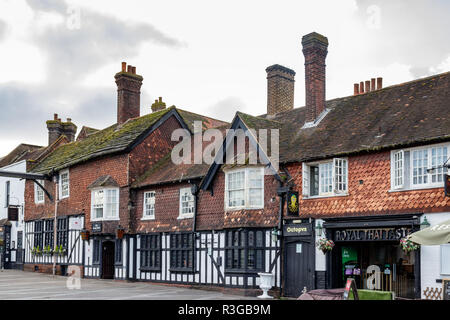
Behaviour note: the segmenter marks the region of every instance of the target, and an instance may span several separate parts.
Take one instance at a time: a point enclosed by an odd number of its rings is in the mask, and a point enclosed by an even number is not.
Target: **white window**
[[[399,151],[398,151],[393,154],[393,188],[397,189],[398,188],[402,188],[404,184],[404,154],[403,150]]]
[[[442,187],[444,179],[443,175],[447,173],[447,169],[442,167],[449,159],[449,144],[442,144],[429,147],[419,147],[395,151],[391,152],[391,188],[394,190],[402,189],[401,190],[428,188]]]
[[[41,187],[37,184],[36,183],[34,184],[35,188],[35,203],[44,203],[45,201],[45,197],[44,192]],[[44,182],[42,180],[38,180],[39,183],[43,186],[44,186]]]
[[[195,212],[195,199],[190,187],[186,188],[184,188],[180,189],[180,205],[179,218],[188,218],[193,217],[193,216]]]
[[[155,217],[155,193],[156,192],[153,191],[149,192],[145,192],[144,195],[143,214],[143,219],[154,219]]]
[[[247,208],[251,209],[264,207],[264,168],[245,168],[226,172],[225,178],[225,205],[226,209],[232,209]]]
[[[69,185],[69,170],[65,170],[60,173],[59,182],[59,191],[60,199],[64,198],[69,197],[70,192]]]
[[[324,196],[346,195],[348,191],[348,163],[347,159],[335,158],[333,160],[323,161],[315,163],[303,163],[302,178],[303,182],[302,189],[302,193],[304,197]]]
[[[446,275],[450,275],[450,244],[444,244],[440,246],[441,250],[441,274]]]
[[[119,188],[108,188],[106,189],[99,189],[91,191],[91,220],[119,220]]]

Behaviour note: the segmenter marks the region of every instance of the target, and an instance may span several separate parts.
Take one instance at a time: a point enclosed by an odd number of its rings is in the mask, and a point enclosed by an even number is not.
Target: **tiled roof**
[[[292,162],[323,158],[348,154],[378,150],[431,142],[450,140],[450,72],[433,76],[389,87],[363,94],[326,101],[326,106],[330,111],[317,126],[302,129],[305,119],[305,107],[298,108],[280,113],[269,119],[267,115],[256,117],[240,113],[239,117],[250,127],[255,129],[280,127],[280,162]]]
[[[0,159],[0,168],[23,160],[27,160],[31,158],[37,151],[43,149],[43,147],[34,145],[24,144],[20,144],[13,150],[7,155]]]
[[[35,166],[32,171],[38,173],[47,173],[53,169],[58,170],[101,156],[115,153],[124,152],[143,136],[147,134],[157,122],[170,112],[174,112],[178,114],[192,132],[194,121],[202,121],[205,128],[217,125],[224,124],[224,122],[182,110],[172,106],[172,107],[136,118],[131,119],[120,125],[115,124],[107,128],[88,135],[86,138],[66,144],[58,148],[42,161]]]

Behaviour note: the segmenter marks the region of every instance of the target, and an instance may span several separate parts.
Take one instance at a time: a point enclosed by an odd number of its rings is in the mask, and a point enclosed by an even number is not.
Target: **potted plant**
[[[54,254],[58,256],[62,256],[66,254],[66,249],[61,246],[63,245],[59,245],[58,247],[57,245],[54,251]]]
[[[32,249],[32,254],[36,256],[38,256],[42,255],[42,251],[41,251],[39,246],[35,247]]]
[[[329,251],[331,251],[335,245],[333,241],[325,238],[320,238],[317,243],[317,247],[325,254]]]
[[[413,242],[407,238],[402,238],[400,241],[400,245],[403,251],[407,254],[418,249],[419,247],[419,245]]]
[[[51,249],[50,245],[47,245],[46,247],[45,245],[42,251],[43,254],[46,255],[51,255],[53,254],[53,250]]]

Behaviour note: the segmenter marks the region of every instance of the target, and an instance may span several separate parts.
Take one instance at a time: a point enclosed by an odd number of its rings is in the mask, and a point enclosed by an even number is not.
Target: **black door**
[[[115,248],[114,243],[113,241],[104,241],[102,245],[102,278],[105,279],[113,279],[114,277],[114,252]]]
[[[285,270],[284,295],[291,297],[299,297],[305,286],[308,291],[313,289],[314,279],[314,248],[310,242],[302,241],[286,241],[285,246]]]

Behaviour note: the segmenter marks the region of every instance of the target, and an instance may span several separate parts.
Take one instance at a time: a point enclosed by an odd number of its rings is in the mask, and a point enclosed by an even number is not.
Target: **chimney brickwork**
[[[117,99],[117,123],[121,124],[125,122],[131,118],[135,118],[140,116],[140,89],[142,84],[143,78],[142,76],[136,74],[136,67],[128,65],[128,69],[125,62],[122,62],[122,71],[117,73],[115,76],[115,81],[117,85],[118,98]]]
[[[159,111],[164,109],[166,108],[166,104],[162,101],[162,97],[159,97],[159,100],[155,100],[151,107],[153,113],[154,112]]]
[[[267,115],[274,115],[280,112],[294,109],[294,97],[295,75],[295,71],[277,64],[266,68],[267,76]]]
[[[307,35],[303,36],[302,40],[303,52],[305,59],[305,83],[306,105],[306,112],[305,123],[314,122],[325,109],[326,85],[326,69],[325,60],[327,55],[328,39],[320,34],[314,32]]]
[[[72,123],[70,118],[67,118],[67,122],[62,122],[60,118],[58,118],[58,114],[54,113],[54,120],[49,120],[46,122],[48,130],[48,145],[50,145],[58,139],[62,135],[66,136],[70,142],[74,142],[76,132],[78,127],[73,123]]]

